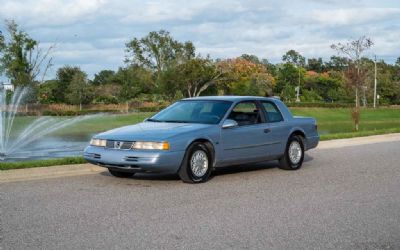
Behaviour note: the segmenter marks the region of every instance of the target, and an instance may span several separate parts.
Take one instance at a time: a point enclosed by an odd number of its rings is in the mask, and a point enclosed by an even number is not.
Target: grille
[[[108,140],[107,139],[106,148],[117,149],[124,149],[126,150],[131,149],[132,145],[135,142],[126,141],[122,141]]]

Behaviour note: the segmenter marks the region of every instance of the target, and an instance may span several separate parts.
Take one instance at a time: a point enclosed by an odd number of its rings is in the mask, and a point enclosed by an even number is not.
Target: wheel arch
[[[305,151],[307,147],[306,139],[306,135],[303,129],[299,128],[294,128],[291,132],[288,138],[288,141],[290,137],[294,135],[302,137],[304,149]]]
[[[213,163],[213,165],[214,167],[216,162],[215,151],[215,146],[213,142],[210,139],[206,138],[197,138],[193,140],[186,146],[186,152],[190,146],[194,143],[200,142],[198,143],[204,143],[208,149],[211,154],[212,159]]]

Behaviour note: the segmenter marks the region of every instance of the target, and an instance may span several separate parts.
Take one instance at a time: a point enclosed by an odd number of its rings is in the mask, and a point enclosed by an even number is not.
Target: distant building
[[[14,91],[14,86],[10,83],[0,82],[1,86],[2,85],[1,87],[6,90]]]

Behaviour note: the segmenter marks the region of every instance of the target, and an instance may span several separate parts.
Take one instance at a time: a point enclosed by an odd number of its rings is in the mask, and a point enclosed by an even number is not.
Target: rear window
[[[280,111],[279,110],[276,106],[276,105],[271,102],[262,102],[262,104],[266,112],[267,116],[267,122],[278,122],[283,121],[283,117]]]

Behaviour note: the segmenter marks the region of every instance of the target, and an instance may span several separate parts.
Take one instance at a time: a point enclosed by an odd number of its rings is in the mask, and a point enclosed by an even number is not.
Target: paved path
[[[276,162],[249,166],[227,168],[216,172],[208,183],[197,185],[184,184],[174,176],[157,175],[147,176],[142,175],[128,179],[120,179],[109,176],[106,172],[48,179],[0,183],[0,248],[7,249],[224,249],[228,248],[241,249],[245,248],[256,249],[400,249],[400,141],[387,142],[362,144],[339,148],[334,147],[317,149],[308,152],[303,168],[298,171],[284,171],[276,168]]]

